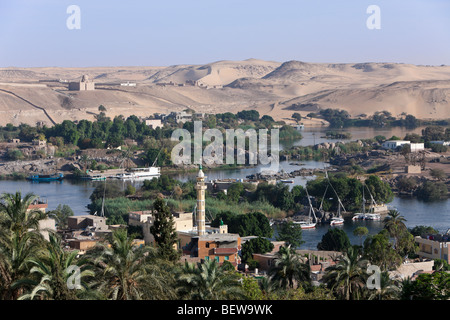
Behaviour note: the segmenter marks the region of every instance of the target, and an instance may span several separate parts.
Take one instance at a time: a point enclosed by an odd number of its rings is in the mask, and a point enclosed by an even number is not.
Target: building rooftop
[[[219,241],[217,242],[226,241],[237,241],[237,240],[239,237],[239,235],[237,234],[223,233],[224,234],[218,233],[214,233],[210,234],[207,234],[199,236],[193,237],[196,238],[197,238],[202,241]]]

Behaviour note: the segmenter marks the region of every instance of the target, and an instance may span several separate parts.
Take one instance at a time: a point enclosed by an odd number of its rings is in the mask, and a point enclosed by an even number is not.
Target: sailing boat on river
[[[309,204],[309,211],[308,220],[306,221],[294,221],[295,224],[299,224],[302,230],[303,229],[312,229],[316,227],[317,219],[316,215],[315,214],[314,208],[312,205],[311,200],[306,187],[305,188]],[[314,221],[313,222],[312,215],[314,217]]]
[[[352,220],[381,220],[381,216],[380,214],[375,212],[374,209],[378,205],[370,192],[369,188],[364,184],[363,185],[363,189],[362,208],[362,212],[360,213],[355,213],[353,217],[352,216]],[[365,208],[366,199],[365,198],[365,193],[364,191],[366,187],[368,191],[371,198],[371,203],[370,208],[368,213],[366,213]]]

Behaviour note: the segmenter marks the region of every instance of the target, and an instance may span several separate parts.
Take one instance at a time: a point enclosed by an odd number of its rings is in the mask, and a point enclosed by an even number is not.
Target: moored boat
[[[159,177],[160,175],[160,169],[159,167],[155,167],[151,166],[153,167],[143,168],[132,168],[128,171],[117,175],[116,178],[124,180],[143,179],[150,179],[154,177]]]
[[[61,173],[56,173],[58,174],[53,174],[45,175],[41,174],[31,175],[30,176],[26,178],[31,181],[42,182],[59,181],[63,179],[64,177],[65,176]]]
[[[343,225],[344,223],[344,219],[340,217],[333,217],[332,219],[331,217],[330,224],[332,226],[339,225]]]

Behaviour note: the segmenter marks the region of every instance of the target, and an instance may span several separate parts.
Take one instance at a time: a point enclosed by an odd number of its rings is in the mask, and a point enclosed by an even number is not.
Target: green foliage
[[[426,226],[418,225],[420,226],[416,226],[408,230],[414,236],[421,236],[427,234],[435,234],[439,233],[438,231],[430,226]]]
[[[103,199],[103,197],[106,199],[110,199],[120,197],[124,195],[124,193],[117,184],[105,183],[101,184],[100,184],[95,188],[90,197],[91,203],[94,202],[99,199]]]
[[[73,210],[67,205],[63,205],[59,204],[55,210],[48,211],[47,213],[49,218],[51,218],[55,220],[55,224],[59,229],[63,229],[67,228],[67,221],[68,217],[73,216],[74,214]]]
[[[341,229],[334,228],[330,228],[323,236],[321,240],[317,246],[318,250],[333,251],[345,251],[351,246],[350,241],[347,234]]]
[[[153,224],[150,228],[150,232],[151,232],[154,238],[157,245],[158,251],[161,256],[166,259],[172,261],[177,261],[180,256],[178,252],[173,248],[177,241],[177,235],[175,227],[175,223],[174,218],[170,210],[161,198],[157,198],[153,204],[153,207],[155,211]]]
[[[273,230],[270,226],[268,218],[263,214],[259,212],[252,212],[245,214],[237,214],[233,212],[222,212],[217,215],[215,219],[211,223],[211,227],[218,227],[220,223],[221,218],[224,224],[228,225],[228,229],[229,233],[238,233],[241,237],[250,236],[254,236],[265,237],[269,238],[273,235]]]
[[[243,120],[258,121],[260,116],[258,111],[254,110],[242,110],[244,111],[239,111],[236,115],[236,117]]]
[[[440,181],[436,182],[430,181],[425,181],[417,190],[416,192],[417,198],[426,201],[434,201],[441,200],[447,198],[448,193],[448,189],[445,183]]]
[[[6,158],[9,160],[13,161],[22,160],[24,157],[23,153],[18,149],[8,149],[7,153],[6,154]]]
[[[411,283],[403,288],[402,295],[403,299],[414,300],[448,300],[450,297],[450,274],[444,271],[440,271],[429,274],[419,274],[416,280],[411,282]]]
[[[253,254],[256,253],[263,254],[269,252],[273,250],[274,246],[270,241],[264,238],[260,237],[252,239],[251,239],[242,244],[241,249],[242,262],[248,262],[250,258],[251,259]]]
[[[389,240],[389,235],[386,229],[375,235],[369,235],[364,242],[364,255],[370,262],[372,264],[379,266],[383,270],[393,270],[397,267],[402,263],[402,259],[400,255],[395,251],[392,244]]]
[[[288,246],[290,246],[294,248],[299,248],[304,241],[302,241],[302,234],[303,236],[302,230],[300,225],[296,224],[295,224],[291,221],[287,221],[277,225],[277,232],[278,234],[276,238],[277,241],[285,241]]]

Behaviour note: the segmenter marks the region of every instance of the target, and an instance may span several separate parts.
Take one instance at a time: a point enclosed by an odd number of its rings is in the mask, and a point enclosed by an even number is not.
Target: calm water
[[[387,138],[394,136],[394,135],[403,139],[407,133],[416,133],[421,134],[421,131],[426,127],[421,127],[410,129],[403,127],[381,128],[353,127],[347,128],[340,130],[332,129],[324,127],[306,127],[300,131],[303,137],[301,140],[293,141],[280,141],[281,146],[285,149],[294,146],[306,146],[318,144],[325,142],[343,142],[354,141],[360,139],[369,139],[379,135],[385,136]],[[339,131],[351,133],[351,138],[347,140],[345,139],[333,139],[325,138],[325,131]]]
[[[24,194],[31,192],[48,201],[48,209],[53,210],[60,204],[68,204],[77,216],[88,213],[87,206],[90,202],[89,197],[97,185],[105,182],[98,181],[75,181],[65,180],[61,182],[41,183],[34,183],[27,181],[0,181],[0,193],[20,191]],[[406,224],[409,228],[418,225],[430,226],[441,232],[447,231],[450,227],[450,199],[437,202],[425,202],[412,198],[402,198],[396,197],[389,206],[397,209],[406,219]],[[352,134],[352,140],[373,137],[377,135],[383,135],[387,137],[395,135],[403,138],[406,133],[411,132],[420,133],[421,128],[410,130],[403,128],[380,129],[366,128],[350,128],[346,130]],[[207,180],[218,179],[244,179],[249,175],[260,172],[268,167],[260,166],[242,169],[216,170],[210,171],[204,169]],[[369,229],[369,234],[376,234],[384,227],[381,221],[355,221],[349,220],[341,226],[333,227],[344,229],[353,244],[359,244],[360,238],[353,236],[353,231],[357,226],[364,225]],[[323,236],[330,227],[325,225],[311,230],[303,230],[303,239],[305,243],[300,247],[304,249],[315,249]],[[279,168],[288,173],[301,168],[311,169],[315,168],[322,169],[329,165],[325,163],[314,161],[282,161]],[[309,128],[302,131],[303,139],[294,143],[300,145],[308,145],[332,140],[320,138],[327,128]],[[176,174],[172,175],[176,180],[185,181],[196,178],[196,172],[184,174]],[[308,180],[316,178],[314,176],[300,177],[294,178],[294,184],[289,184],[290,188],[295,185],[305,185]],[[118,181],[107,181],[107,183],[118,183],[124,188],[128,182]],[[143,182],[134,182],[135,187],[139,187]]]

